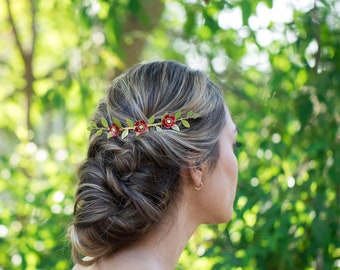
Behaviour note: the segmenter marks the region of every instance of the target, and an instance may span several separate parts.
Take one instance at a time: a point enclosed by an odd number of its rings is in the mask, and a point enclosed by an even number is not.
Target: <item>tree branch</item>
[[[316,52],[314,55],[315,60],[315,64],[313,68],[316,74],[317,73],[320,62],[321,54],[321,49],[322,43],[321,45],[320,28],[320,19],[318,15],[318,9],[315,1],[314,7],[311,12],[312,18],[313,27],[315,39],[317,43],[318,47]]]
[[[31,26],[32,37],[31,42],[31,54],[33,55],[35,50],[36,38],[37,34],[36,21],[36,9],[35,2],[34,0],[30,0],[31,8],[32,19]]]
[[[6,0],[8,16],[8,19],[12,28],[16,44],[20,52],[22,59],[26,58],[25,57],[25,52],[19,38],[18,32],[15,24],[14,21],[10,4],[10,0]]]
[[[124,35],[120,43],[120,47],[124,49],[125,63],[127,68],[128,67],[132,66],[138,62],[142,51],[145,45],[147,35],[144,33],[148,33],[157,26],[161,18],[164,7],[163,1],[140,1],[141,5],[141,9],[140,14],[144,13],[145,16],[150,19],[147,23],[142,21],[136,14],[129,13],[126,21],[123,27]],[[129,44],[125,42],[125,37],[129,36],[132,38],[132,42]]]
[[[24,64],[24,76],[26,83],[24,89],[25,100],[26,110],[26,126],[29,131],[31,128],[30,114],[31,110],[31,103],[32,97],[34,93],[33,85],[34,79],[35,81],[33,70],[33,58],[36,40],[36,34],[37,36],[36,27],[36,9],[35,5],[34,0],[30,0],[31,10],[31,19],[32,17],[31,26],[31,41],[30,48],[25,50],[23,45],[20,40],[19,35],[13,16],[10,3],[10,0],[6,0],[7,7],[8,17],[9,22],[12,28],[15,41],[15,43],[19,51]]]

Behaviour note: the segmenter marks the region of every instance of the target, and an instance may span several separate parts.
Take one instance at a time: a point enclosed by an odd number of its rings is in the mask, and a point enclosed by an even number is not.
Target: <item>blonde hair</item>
[[[225,123],[226,109],[221,91],[203,73],[173,61],[161,61],[148,63],[135,66],[114,80],[105,97],[100,103],[91,120],[102,126],[100,118],[105,118],[111,125],[113,116],[123,123],[127,117],[133,121],[146,120],[154,115],[158,119],[165,113],[174,114],[179,111],[186,113],[192,110],[200,116],[196,119],[190,119],[190,128],[181,127],[181,132],[170,129],[159,131],[151,130],[138,136],[132,133],[122,140],[120,136],[108,139],[105,133],[101,136],[96,136],[94,131],[91,132],[87,157],[78,170],[79,185],[75,194],[74,220],[69,232],[75,262],[85,265],[91,264],[100,258],[108,256],[139,238],[162,221],[170,206],[175,204],[181,192],[180,170],[190,164],[200,165],[207,162],[212,169],[219,156],[218,145],[218,137]],[[91,260],[84,260],[81,256],[90,256]]]

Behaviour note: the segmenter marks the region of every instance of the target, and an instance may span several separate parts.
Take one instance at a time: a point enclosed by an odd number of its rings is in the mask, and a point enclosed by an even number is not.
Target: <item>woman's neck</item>
[[[155,269],[174,270],[179,258],[189,239],[196,229],[198,224],[191,219],[186,206],[182,205],[177,208],[176,214],[169,216],[169,222],[166,221],[162,224],[147,234],[140,240],[110,257],[102,260],[98,264],[98,269],[120,269]]]

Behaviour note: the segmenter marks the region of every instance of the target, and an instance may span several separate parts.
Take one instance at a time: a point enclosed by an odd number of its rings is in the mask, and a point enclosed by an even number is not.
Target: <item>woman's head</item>
[[[113,81],[105,97],[100,103],[92,118],[95,126],[105,131],[100,134],[92,129],[87,158],[80,167],[78,173],[79,180],[74,211],[74,222],[70,229],[70,238],[73,245],[74,255],[77,262],[83,263],[78,254],[86,255],[96,259],[107,256],[138,239],[161,222],[181,197],[182,185],[180,174],[181,169],[193,166],[207,165],[213,170],[219,157],[219,135],[226,123],[226,109],[221,91],[202,73],[172,61],[163,61],[139,65],[132,68]],[[199,117],[188,117],[189,127],[185,127],[181,121],[176,122],[180,130],[161,127],[161,131],[150,125],[149,130],[139,135],[132,129],[126,134],[107,138],[110,131],[103,126],[103,118],[111,127],[113,120],[122,123],[122,130],[129,126],[125,122],[127,117],[134,123],[143,120],[147,123],[149,119],[154,117],[154,123],[161,123],[161,118],[166,114],[174,116],[179,111],[185,116],[191,111]]]

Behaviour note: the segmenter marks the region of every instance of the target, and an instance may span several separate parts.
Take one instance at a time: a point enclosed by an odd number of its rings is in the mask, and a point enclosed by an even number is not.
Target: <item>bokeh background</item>
[[[231,223],[214,226],[202,226],[192,238],[181,257],[177,269],[205,270],[242,269],[340,269],[340,1],[332,0],[178,0],[0,0],[0,262],[0,269],[71,269],[70,246],[65,236],[72,217],[73,195],[77,181],[74,172],[86,153],[88,119],[113,78],[132,65],[142,61],[173,59],[203,70],[224,89],[226,101],[240,130],[239,140],[244,144],[238,152],[240,175],[234,215]]]

